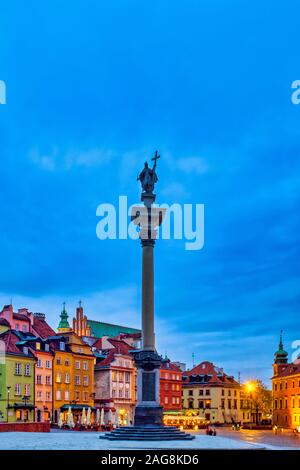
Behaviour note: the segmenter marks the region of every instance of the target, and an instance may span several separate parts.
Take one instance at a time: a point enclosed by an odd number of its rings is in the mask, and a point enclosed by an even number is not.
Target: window
[[[38,391],[37,394],[37,401],[42,401],[42,391]]]
[[[51,376],[46,376],[46,385],[51,385]]]
[[[128,399],[129,397],[129,392],[127,389],[125,392],[125,398]]]
[[[223,397],[225,394],[225,392],[223,388],[221,394]]]
[[[228,396],[231,396],[231,390],[228,390]]]
[[[201,401],[199,401],[198,405],[199,409],[203,409],[204,407],[204,403],[202,399]]]
[[[211,402],[210,401],[206,401],[205,405],[206,407],[206,408],[210,409],[211,407]]]
[[[38,359],[37,363],[37,367],[40,368],[42,367],[42,363],[41,359]]]
[[[168,399],[167,395],[164,399],[164,403],[167,404],[168,404]]]
[[[51,401],[51,392],[47,391],[46,394],[46,401]]]
[[[202,392],[204,392],[201,388],[199,391],[199,396],[203,396],[204,393]]]
[[[22,327],[22,332],[25,333],[27,332],[27,327],[28,326],[24,325]]]
[[[189,396],[193,396],[193,390],[189,390],[188,392]]]
[[[30,384],[25,384],[24,387],[24,395],[26,396],[30,396]]]
[[[56,360],[56,364],[59,365],[61,365],[61,358],[58,356]]]
[[[116,390],[114,389],[112,389],[112,397],[115,398],[116,396]]]
[[[56,399],[57,401],[61,400],[61,390],[57,390],[56,393]]]
[[[88,386],[89,384],[88,376],[84,376],[83,381],[84,386]]]
[[[20,363],[16,363],[15,366],[15,375],[19,375],[17,376],[21,375],[21,365]]]
[[[68,384],[70,383],[70,375],[71,374],[67,373],[65,375],[65,383]]]
[[[19,324],[15,324],[15,330],[18,331],[19,331]]]
[[[221,408],[224,409],[225,409],[225,399],[222,399],[221,402]]]
[[[76,375],[75,378],[75,383],[76,385],[80,385],[81,381],[80,380],[80,376]]]
[[[51,361],[48,360],[47,359],[45,364],[47,369],[50,369],[51,367]]]
[[[130,373],[129,372],[125,372],[125,382],[128,383],[130,382]]]
[[[234,397],[238,396],[237,395],[237,391],[235,389],[234,391]]]
[[[81,392],[77,391],[75,393],[75,398],[78,402],[80,399],[80,393]]]
[[[123,372],[119,372],[119,381],[122,382],[123,382],[124,378]]]
[[[88,393],[86,392],[84,392],[83,396],[84,394],[84,401],[88,401]]]
[[[234,399],[233,404],[233,408],[236,409],[237,409],[237,399]]]
[[[189,408],[192,409],[193,409],[193,400],[189,400],[188,405]]]
[[[69,401],[70,399],[70,394],[69,390],[65,390],[65,395],[64,393],[65,397],[65,401]]]
[[[62,381],[62,373],[58,372],[56,375],[56,383],[61,383]]]
[[[111,373],[112,377],[112,381],[116,381],[116,372],[113,370]]]
[[[48,352],[49,352],[50,348],[49,349],[49,344],[45,344],[45,351]]]
[[[42,383],[42,376],[41,375],[37,375],[36,378],[36,383],[39,385],[43,384]]]
[[[169,383],[165,383],[164,386],[164,390],[167,391],[168,391],[168,387],[169,389],[168,384]]]
[[[36,350],[40,350],[41,348],[40,344],[38,341],[36,344]]]
[[[65,351],[65,343],[61,341],[60,343],[59,341],[59,348],[61,351]]]
[[[78,371],[80,368],[80,361],[76,361],[75,363],[75,367]]]
[[[28,364],[25,364],[25,376],[30,376],[30,364],[26,363]]]
[[[231,399],[228,399],[228,409],[231,409]]]
[[[123,389],[120,389],[119,392],[119,398],[123,398]]]
[[[21,393],[21,383],[20,385],[19,383],[15,385],[15,395],[19,396]]]
[[[206,396],[209,396],[210,394],[210,389],[206,389]]]
[[[87,362],[83,362],[83,370],[87,371],[88,369],[88,363]]]
[[[69,359],[65,359],[65,366],[69,366],[70,364],[70,363]]]
[[[25,346],[23,348],[23,353],[26,355],[28,355],[28,348],[29,347]]]

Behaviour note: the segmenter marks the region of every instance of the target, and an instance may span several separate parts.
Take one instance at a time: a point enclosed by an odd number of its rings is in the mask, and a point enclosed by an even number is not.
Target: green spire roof
[[[70,329],[70,326],[68,320],[68,314],[65,307],[65,302],[63,302],[63,310],[61,311],[60,318],[61,318],[60,322],[58,326],[58,330],[61,329]]]
[[[287,352],[283,349],[283,345],[282,336],[283,331],[281,329],[280,335],[279,348],[275,353],[275,363],[287,363],[288,357],[288,352]]]

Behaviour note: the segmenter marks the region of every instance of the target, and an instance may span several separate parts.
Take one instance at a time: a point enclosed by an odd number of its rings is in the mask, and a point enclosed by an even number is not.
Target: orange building
[[[168,359],[163,361],[160,370],[160,403],[164,410],[180,410],[182,407],[182,371],[177,365],[173,363]]]
[[[281,334],[280,339],[279,348],[276,352],[274,358],[272,383],[273,401],[273,424],[281,427],[300,430],[300,361],[299,359],[292,363],[288,363],[288,353],[283,349],[282,336]]]
[[[53,399],[54,421],[58,423],[60,411],[64,413],[64,419],[70,405],[76,421],[81,414],[83,408],[93,407],[94,403],[94,357],[89,346],[74,333],[71,331],[50,338],[52,347],[55,352],[54,365],[54,378],[53,391],[54,395]]]

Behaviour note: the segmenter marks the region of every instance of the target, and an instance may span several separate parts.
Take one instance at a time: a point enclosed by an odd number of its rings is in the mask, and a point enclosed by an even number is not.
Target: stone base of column
[[[134,426],[163,426],[163,408],[160,406],[136,406],[135,410],[134,419]]]
[[[163,426],[163,410],[160,404],[159,390],[160,374],[160,366],[162,362],[162,357],[158,355],[156,351],[146,350],[132,352],[134,357],[137,368],[137,403],[134,416],[134,426]]]

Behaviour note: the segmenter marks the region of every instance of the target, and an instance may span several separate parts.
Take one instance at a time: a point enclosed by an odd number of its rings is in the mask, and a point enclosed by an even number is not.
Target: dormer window
[[[25,333],[27,332],[27,327],[28,326],[24,325],[22,327],[22,332]]]
[[[60,342],[59,344],[59,348],[61,351],[65,351],[65,343],[64,342]]]
[[[36,344],[36,350],[40,350],[41,348],[40,344],[38,341]]]
[[[28,355],[28,347],[24,346],[23,349],[23,353],[26,355]]]
[[[49,349],[49,344],[45,344],[45,351],[48,352],[49,352],[50,348]]]

